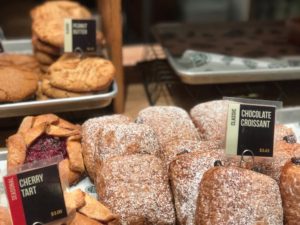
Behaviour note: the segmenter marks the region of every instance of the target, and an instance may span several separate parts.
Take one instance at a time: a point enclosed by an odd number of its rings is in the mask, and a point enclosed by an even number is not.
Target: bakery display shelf
[[[300,79],[300,46],[296,46],[288,42],[288,31],[284,22],[244,22],[240,23],[215,24],[211,25],[195,24],[168,23],[156,25],[153,29],[154,36],[162,46],[169,63],[181,80],[183,82],[187,84],[206,84],[267,81],[288,80]]]
[[[8,103],[0,104],[0,118],[4,118],[20,116],[41,114],[46,113],[64,112],[103,108],[107,106],[111,103],[113,98],[117,95],[118,90],[116,81],[114,81],[110,87],[107,92],[101,92],[91,95],[77,97],[63,98],[59,99],[37,100],[32,100],[20,102],[12,103]],[[3,40],[2,43],[5,52],[12,53],[25,53],[29,54],[32,53],[32,47],[30,39],[22,39],[18,40]]]
[[[282,108],[277,110],[276,119],[279,123],[282,123],[292,128],[293,128],[294,131],[297,137],[299,143],[300,137],[300,107],[288,107],[286,108]],[[1,201],[0,202],[0,206],[7,206],[7,203],[4,191],[2,177],[6,175],[6,167],[7,153],[7,149],[3,147],[0,151],[0,197]],[[83,191],[88,193],[93,196],[96,197],[95,187],[92,183],[88,177],[86,177],[78,183],[76,185],[71,187],[70,190],[73,190],[79,188]]]

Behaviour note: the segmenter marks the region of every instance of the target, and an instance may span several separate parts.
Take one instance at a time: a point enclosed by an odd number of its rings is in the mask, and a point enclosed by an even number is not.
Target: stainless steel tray
[[[64,112],[84,110],[91,109],[102,108],[108,106],[116,95],[118,90],[116,82],[114,81],[108,91],[86,96],[75,97],[58,99],[53,99],[37,101],[37,100],[18,102],[16,103],[0,104],[0,118],[6,118],[10,117],[30,115],[46,113]],[[3,40],[2,42],[5,52],[14,53],[32,53],[32,49],[31,40],[27,39],[23,39],[21,40]]]
[[[290,80],[300,79],[300,67],[293,67],[287,68],[288,67],[277,68],[262,68],[250,69],[252,68],[244,69],[234,69],[226,68],[228,69],[221,68],[217,70],[213,70],[218,67],[222,67],[224,65],[213,65],[216,63],[207,64],[207,68],[200,68],[197,66],[188,67],[184,66],[183,61],[187,61],[185,56],[178,58],[171,55],[168,50],[165,49],[166,56],[170,64],[176,73],[184,83],[191,84],[204,84],[227,83],[248,82],[267,81]],[[202,52],[198,52],[199,55],[211,56],[211,54]],[[196,63],[191,60],[191,64]],[[197,55],[196,51],[193,56]],[[259,62],[266,62],[264,61],[256,61]],[[300,57],[298,58],[299,62],[300,62]],[[252,62],[256,62],[253,59]],[[283,58],[283,62],[285,62]]]
[[[287,41],[287,31],[283,22],[248,23],[236,23],[205,25],[197,24],[188,24],[170,23],[157,25],[152,29],[156,38],[161,44],[168,60],[175,72],[185,84],[203,84],[266,81],[289,80],[300,79],[300,47],[293,45]],[[250,64],[245,64],[233,65],[233,59],[243,61],[250,62]],[[252,67],[254,63],[258,64],[261,63],[266,65],[262,66]],[[216,62],[216,54],[223,59]]]
[[[3,104],[0,105],[0,118],[5,118],[19,116],[32,115],[46,113],[77,111],[82,110],[101,108],[108,106],[111,102],[113,98],[117,93],[117,87],[116,82],[113,82],[112,86],[107,93],[103,93],[86,96],[68,98],[60,99],[56,99],[37,101],[31,101],[15,103]]]

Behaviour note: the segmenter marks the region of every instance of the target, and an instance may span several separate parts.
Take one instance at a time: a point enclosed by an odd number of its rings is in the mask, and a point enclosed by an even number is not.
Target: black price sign
[[[64,44],[64,51],[69,53],[74,52],[79,52],[83,53],[84,52],[91,53],[96,52],[96,21],[94,20],[84,20],[66,19],[65,21]]]
[[[241,155],[246,150],[250,150],[253,152],[254,156],[271,157],[273,156],[274,134],[275,120],[275,106],[253,105],[233,102],[229,104],[227,123],[226,144],[226,153],[230,155]]]
[[[67,217],[67,213],[64,198],[63,191],[59,175],[58,166],[59,165],[55,164],[41,168],[35,169],[4,177],[4,184],[10,208],[13,224],[23,225],[44,224]]]

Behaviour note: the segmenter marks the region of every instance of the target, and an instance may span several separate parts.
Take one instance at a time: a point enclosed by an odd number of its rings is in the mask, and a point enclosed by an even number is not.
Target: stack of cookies
[[[79,58],[78,56],[71,54],[65,54],[58,59],[55,63],[50,66],[46,75],[42,82],[40,90],[38,94],[38,99],[57,98],[75,97],[94,94],[102,91],[106,91],[114,79],[115,69],[112,63],[108,60],[97,57],[87,57]]]
[[[0,54],[0,85],[1,83],[0,92],[0,102],[3,103],[12,102],[16,102],[29,99],[33,97],[37,89],[40,72],[38,63],[34,57],[29,55],[15,54],[8,54]]]
[[[58,59],[62,51],[64,44],[64,18],[81,19],[88,19],[92,17],[91,13],[86,8],[75,2],[69,1],[51,1],[43,4],[34,8],[31,12],[32,24],[32,41],[34,53],[40,65],[40,67],[43,72],[47,72],[48,67]]]

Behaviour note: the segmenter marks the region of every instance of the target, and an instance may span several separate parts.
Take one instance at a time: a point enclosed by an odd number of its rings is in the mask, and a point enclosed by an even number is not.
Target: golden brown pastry
[[[143,124],[129,123],[127,124],[108,124],[96,134],[98,139],[96,143],[97,149],[95,153],[96,161],[101,164],[103,161],[116,156],[132,155],[137,154],[147,154],[154,155],[160,158],[161,156],[161,149],[156,135],[152,128]]]
[[[117,216],[113,214],[112,213],[109,209],[100,202],[87,194],[85,196],[85,205],[84,205],[77,210],[84,215],[88,216],[88,217],[104,223],[107,223],[116,219],[117,219]]]
[[[151,127],[155,131],[160,143],[162,147],[166,146],[169,142],[173,141],[188,140],[199,140],[199,137],[197,131],[190,118],[186,111],[178,107],[170,106],[151,106],[153,107],[148,107],[140,111],[136,120],[137,123],[141,124],[145,124]]]
[[[205,150],[188,153],[184,153],[177,155],[170,165],[169,172],[169,176],[173,195],[175,204],[176,214],[178,224],[194,225],[195,217],[195,213],[197,202],[198,195],[199,191],[199,185],[203,175],[208,169],[213,168],[216,161],[224,159],[224,151],[220,149],[207,149],[205,152]]]
[[[20,69],[16,67],[8,66],[4,66],[6,67],[0,67],[0,81],[1,85],[0,90],[0,102],[15,102],[27,99],[27,98],[32,97],[37,89],[38,85],[38,74],[34,72],[30,72],[26,70]]]
[[[37,34],[36,36],[33,32],[32,37],[32,44],[34,48],[35,49],[49,55],[54,56],[59,56],[61,53],[61,49],[59,47],[55,47],[48,44],[38,39]]]
[[[70,1],[48,1],[43,4],[36,7],[31,11],[32,25],[32,29],[39,39],[53,46],[58,47],[62,47],[64,43],[64,18],[81,19],[87,19],[91,18],[91,13],[84,7],[78,3]]]
[[[279,188],[275,180],[265,175],[249,170],[236,167],[221,167],[215,167],[205,172],[201,180],[197,204],[195,224],[198,225],[206,225],[211,224],[226,225],[230,224],[239,225],[253,225],[262,224],[283,225],[283,211]]]
[[[284,215],[284,224],[289,225],[295,225],[299,224],[300,218],[300,162],[299,158],[292,158],[292,160],[288,161],[283,168],[281,173],[280,180],[280,188],[283,205]]]
[[[34,53],[35,57],[40,64],[46,65],[50,65],[55,62],[58,58],[58,56],[53,56],[42,52],[38,50],[35,50]]]
[[[99,221],[94,220],[86,216],[81,214],[81,213],[76,212],[74,218],[68,223],[66,224],[69,225],[104,225],[104,224],[99,222]]]
[[[151,155],[142,154],[138,155],[134,155],[114,157],[104,161],[99,170],[96,181],[96,187],[99,199],[111,209],[115,213],[119,215],[121,224],[133,225],[140,224],[158,224],[162,225],[171,224],[175,224],[175,214],[172,201],[172,198],[168,182],[168,177],[167,173],[163,168],[163,164],[161,160]]]
[[[178,140],[170,142],[162,149],[162,159],[167,167],[168,169],[169,164],[179,155],[185,153],[196,152],[205,152],[218,149],[221,149],[221,145],[220,142],[214,141],[204,141],[184,140]]]
[[[4,66],[8,66],[17,67],[17,68],[38,74],[40,73],[39,66],[38,62],[33,55],[22,54],[10,53],[1,53],[0,56],[0,67]]]
[[[88,92],[99,91],[104,90],[109,87],[114,78],[115,74],[115,69],[112,63],[108,60],[96,57],[79,58],[73,55],[64,55],[56,62],[49,67],[48,72],[50,77],[49,79],[51,86],[73,92]]]
[[[225,100],[214,100],[216,101],[211,101],[199,104],[195,106],[190,110],[190,114],[193,121],[195,125],[198,130],[201,140],[216,140],[223,141],[225,140],[226,128],[227,114],[229,101]]]
[[[116,115],[103,116],[95,118],[90,119],[84,122],[82,126],[82,140],[83,156],[86,169],[91,179],[95,179],[95,164],[96,166],[95,157],[95,152],[97,151],[98,145],[98,133],[105,127],[110,124],[127,124],[131,122],[130,118],[126,116],[118,114],[114,114]]]
[[[275,143],[274,151],[274,155],[272,159],[268,160],[262,158],[262,159],[257,158],[255,161],[256,161],[256,165],[260,168],[261,172],[271,177],[277,181],[279,184],[279,180],[282,169],[285,164],[293,157],[299,154],[300,152],[300,146],[298,143],[292,144],[290,144],[285,141],[279,141]]]
[[[4,207],[0,206],[0,225],[12,225],[10,214],[8,209]]]
[[[65,192],[64,195],[67,208],[71,217],[73,212],[76,212],[75,218],[70,218],[70,224],[91,224],[116,224],[118,220],[118,217],[112,213],[109,209],[100,202],[87,194],[83,192],[79,189],[77,189],[70,192]],[[76,217],[80,214],[79,218]]]
[[[70,123],[60,118],[53,114],[46,114],[34,117],[26,117],[21,124],[18,133],[9,137],[7,140],[8,155],[7,156],[7,165],[8,171],[21,165],[39,160],[49,159],[55,156],[62,155],[67,161],[60,161],[60,172],[63,176],[66,175],[68,180],[73,182],[78,179],[85,169],[84,166],[81,149],[81,132],[80,127]]]
[[[94,94],[93,92],[89,92],[81,93],[68,91],[51,86],[51,85],[48,79],[43,79],[41,86],[42,93],[51,98],[60,98],[77,97],[89,95],[93,95]]]

